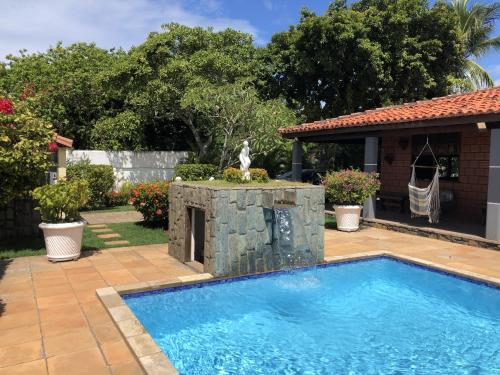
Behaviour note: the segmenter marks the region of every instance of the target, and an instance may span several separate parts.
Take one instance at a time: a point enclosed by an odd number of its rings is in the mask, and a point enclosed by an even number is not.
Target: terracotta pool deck
[[[54,264],[48,262],[45,257],[26,257],[0,263],[0,374],[75,374],[141,374],[142,370],[98,299],[94,290],[100,288],[144,281],[149,282],[156,281],[165,282],[176,277],[197,274],[194,270],[178,262],[167,255],[167,245],[143,246],[111,249],[85,255],[77,261]],[[325,257],[341,256],[369,252],[390,252],[486,276],[500,278],[500,252],[456,244],[373,228],[367,228],[355,233],[344,233],[326,229],[325,238]]]

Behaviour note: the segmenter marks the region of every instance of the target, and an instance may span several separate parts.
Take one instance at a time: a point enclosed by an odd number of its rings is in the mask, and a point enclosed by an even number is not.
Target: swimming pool
[[[181,374],[470,374],[500,374],[500,289],[387,258],[379,258],[313,268],[261,277],[240,278],[232,282],[215,282],[123,296],[125,301]]]

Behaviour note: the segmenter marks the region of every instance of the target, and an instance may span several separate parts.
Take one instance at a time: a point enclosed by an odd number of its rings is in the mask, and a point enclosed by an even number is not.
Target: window
[[[458,181],[459,175],[460,138],[460,133],[445,133],[441,134],[433,134],[429,135],[429,143],[437,159],[440,166],[440,179],[447,180]],[[431,167],[435,166],[435,162],[430,151],[427,147],[417,162],[416,175],[416,179],[425,179],[429,180],[433,178],[435,170]],[[414,161],[424,146],[427,140],[427,135],[416,135],[412,137],[412,161]]]

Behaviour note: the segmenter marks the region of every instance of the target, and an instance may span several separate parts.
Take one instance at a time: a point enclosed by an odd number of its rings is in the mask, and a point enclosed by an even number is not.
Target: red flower
[[[54,142],[50,143],[49,142],[48,149],[49,151],[53,153],[57,152],[58,148],[57,144]]]
[[[0,113],[7,114],[13,114],[14,112],[12,101],[9,99],[4,98],[0,98]]]
[[[156,214],[157,216],[161,216],[162,214],[162,210],[161,209],[157,209],[156,212]]]

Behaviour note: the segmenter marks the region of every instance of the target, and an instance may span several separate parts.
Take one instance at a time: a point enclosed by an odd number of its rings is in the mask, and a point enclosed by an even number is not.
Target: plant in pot
[[[363,172],[358,170],[349,169],[336,172],[331,172],[327,174],[324,181],[326,198],[329,202],[334,204],[334,208],[337,222],[337,228],[342,231],[355,231],[359,229],[359,220],[364,201],[377,192],[380,187],[380,183],[378,174],[374,172],[370,173]]]
[[[63,180],[53,185],[46,185],[36,188],[32,194],[38,205],[36,209],[40,211],[42,222],[39,226],[43,231],[48,259],[51,261],[60,261],[77,259],[80,255],[82,242],[83,230],[86,223],[80,218],[79,211],[87,202],[89,198],[89,190],[87,181],[78,180],[67,181]]]

